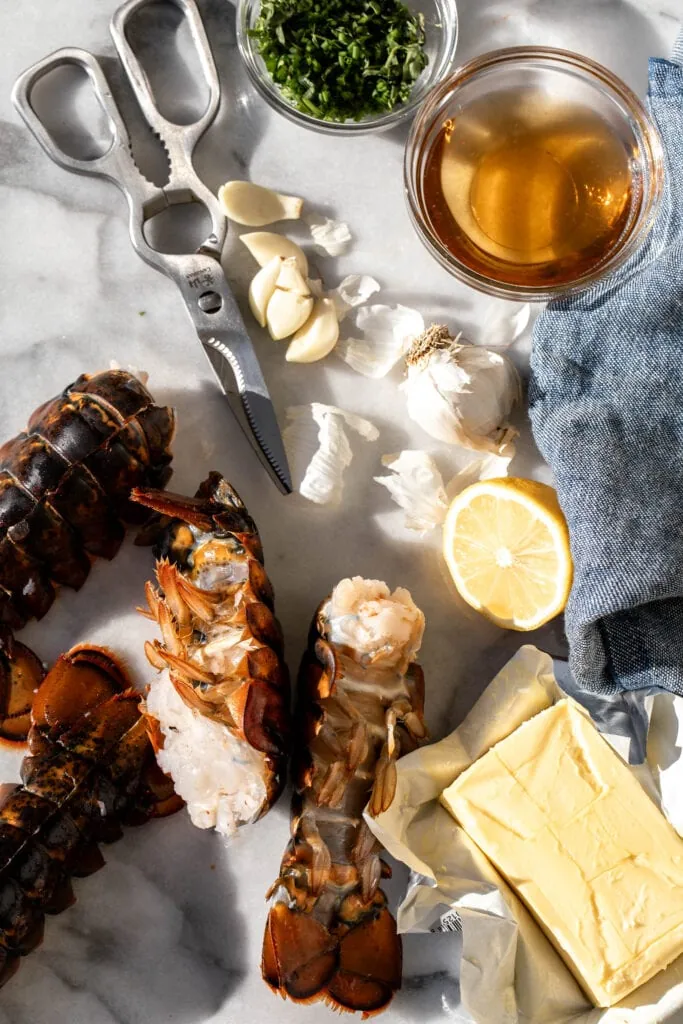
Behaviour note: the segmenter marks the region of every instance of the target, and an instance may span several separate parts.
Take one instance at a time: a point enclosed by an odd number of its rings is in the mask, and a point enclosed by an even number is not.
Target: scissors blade
[[[229,340],[216,336],[202,341],[205,353],[231,406],[233,412],[259,458],[271,477],[282,492],[288,495],[292,490],[292,480],[279,427],[272,402],[250,341],[246,338],[236,338],[233,333]]]

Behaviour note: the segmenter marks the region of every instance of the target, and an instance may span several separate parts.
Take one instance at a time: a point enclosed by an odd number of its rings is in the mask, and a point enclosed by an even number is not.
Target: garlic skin
[[[366,303],[371,296],[380,291],[380,284],[375,279],[368,275],[359,275],[355,274],[346,276],[336,288],[330,290],[328,294],[334,303],[339,321],[343,320],[351,310]]]
[[[352,236],[347,224],[316,213],[310,213],[304,219],[309,228],[317,250],[321,255],[338,256],[343,255],[347,250],[352,240]]]
[[[234,222],[246,226],[259,227],[283,220],[300,218],[304,200],[297,197],[280,194],[269,189],[247,181],[229,181],[219,189],[218,198],[225,215]]]
[[[367,377],[377,379],[384,377],[409,350],[413,342],[424,330],[424,321],[419,311],[401,305],[391,306],[378,304],[370,306],[362,306],[354,316],[355,327],[362,332],[363,337],[347,337],[339,347],[338,355],[355,370]]]
[[[282,263],[275,287],[266,309],[266,324],[273,340],[282,340],[292,335],[305,324],[313,311],[314,301],[307,282],[298,269],[294,259],[286,259]]]
[[[289,345],[286,355],[286,361],[300,363],[310,363],[323,359],[334,349],[339,337],[339,324],[334,303],[330,298],[323,297],[316,301],[310,316],[301,328],[297,331]]]
[[[270,262],[260,269],[251,282],[248,295],[251,312],[261,327],[265,327],[267,320],[267,308],[275,290],[283,262],[282,257],[276,256]]]
[[[406,528],[423,534],[434,528],[443,524],[449,508],[449,502],[442,476],[432,457],[426,452],[418,450],[405,450],[400,453],[382,456],[382,465],[391,471],[389,475],[373,477],[374,481],[386,488],[397,505],[405,511],[404,524]]]
[[[337,505],[341,503],[344,486],[344,475],[353,458],[353,452],[348,434],[349,430],[367,442],[375,442],[379,436],[379,432],[373,423],[359,416],[336,407],[318,403],[287,408],[287,423],[282,436],[291,470],[295,490],[309,501],[319,505]]]
[[[409,416],[434,439],[478,451],[502,453],[518,432],[508,422],[508,417],[521,396],[521,384],[515,367],[506,356],[483,347],[460,343],[451,337],[446,326],[431,325],[414,343],[406,357],[407,378],[401,387],[406,396]]]
[[[405,513],[403,522],[406,529],[424,535],[444,523],[450,504],[458,494],[477,481],[507,476],[513,452],[510,445],[503,455],[488,453],[478,457],[467,454],[468,461],[456,473],[446,486],[434,459],[426,452],[418,450],[405,450],[397,454],[382,456],[382,465],[390,471],[389,475],[373,477],[374,481],[386,488],[394,501]]]
[[[295,259],[297,268],[305,279],[308,275],[309,269],[306,255],[298,245],[284,236],[271,232],[250,232],[240,236],[240,240],[247,248],[253,257],[261,267],[265,266],[276,256],[282,259]]]

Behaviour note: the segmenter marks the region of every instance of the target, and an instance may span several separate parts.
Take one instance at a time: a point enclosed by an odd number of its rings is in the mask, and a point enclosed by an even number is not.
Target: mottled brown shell
[[[344,674],[343,657],[353,658],[354,652],[330,642],[324,636],[323,602],[315,615],[299,675],[293,769],[292,835],[281,864],[279,879],[270,890],[274,897],[265,930],[262,958],[263,978],[273,989],[298,1002],[324,1001],[336,1009],[360,1011],[365,1017],[385,1009],[401,982],[402,949],[395,922],[379,884],[391,871],[379,856],[379,846],[361,816],[367,803],[373,804],[381,774],[385,783],[379,786],[379,804],[383,808],[394,755],[413,749],[425,734],[423,721],[424,679],[421,668],[413,662],[402,677],[405,685],[405,719],[394,723],[397,751],[390,759],[373,754],[363,733],[364,710],[381,719],[390,702],[383,704],[380,695],[373,710],[365,697],[355,709],[339,698],[338,689]]]
[[[128,675],[110,651],[83,645],[62,656],[39,688],[33,709],[28,753],[21,766],[22,784],[5,796],[0,807],[0,986],[14,974],[19,957],[33,950],[42,939],[45,915],[60,912],[75,901],[71,879],[91,874],[105,864],[97,843],[119,839],[124,824],[137,824],[180,807],[167,780],[161,785],[138,696],[130,687]]]
[[[170,476],[170,446],[174,432],[174,411],[156,406],[149,391],[137,378],[123,370],[109,370],[93,376],[83,375],[32,414],[26,431],[0,447],[0,621],[18,629],[32,618],[41,618],[53,602],[57,585],[78,589],[87,578],[92,557],[113,558],[123,540],[124,522],[139,523],[143,518],[140,508],[128,500],[132,486],[162,486]]]
[[[24,745],[30,726],[31,708],[35,693],[44,678],[45,672],[42,664],[35,654],[27,647],[15,640],[10,630],[5,626],[0,625],[0,740],[9,745]]]

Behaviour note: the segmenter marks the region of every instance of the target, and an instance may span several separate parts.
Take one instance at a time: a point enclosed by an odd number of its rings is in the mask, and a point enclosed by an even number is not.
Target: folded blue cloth
[[[578,295],[553,302],[539,318],[534,329],[529,396],[533,431],[539,448],[553,470],[559,498],[569,525],[576,577],[565,614],[571,669],[579,686],[601,694],[645,688],[665,689],[683,695],[683,46],[679,40],[673,61],[651,60],[648,106],[661,134],[665,151],[666,183],[660,211],[648,240],[624,266],[603,282]]]

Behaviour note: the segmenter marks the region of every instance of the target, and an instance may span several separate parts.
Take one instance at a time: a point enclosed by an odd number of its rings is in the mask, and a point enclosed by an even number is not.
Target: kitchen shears
[[[99,62],[90,52],[76,48],[61,49],[24,71],[15,84],[12,96],[14,105],[46,153],[62,168],[80,174],[102,177],[116,184],[128,199],[129,229],[133,246],[141,258],[177,283],[206,355],[242,429],[268,472],[283,493],[292,492],[291,477],[275,412],[255,352],[237,304],[219,262],[227,233],[227,222],[216,197],[199,178],[193,166],[193,152],[215,117],[220,103],[220,84],[210,45],[195,0],[170,0],[187,19],[209,92],[207,108],[194,123],[180,125],[167,120],[158,109],[150,82],[130,43],[126,29],[132,17],[155,0],[128,0],[113,14],[110,29],[116,51],[146,122],[166,148],[169,164],[167,181],[161,188],[146,180],[133,159],[129,134]],[[65,65],[75,65],[86,71],[96,97],[109,122],[112,141],[105,152],[90,159],[71,156],[58,145],[35,110],[31,99],[35,85],[46,75]],[[203,204],[211,217],[211,234],[196,252],[184,254],[163,254],[152,247],[145,238],[145,223],[168,207],[193,202]]]

